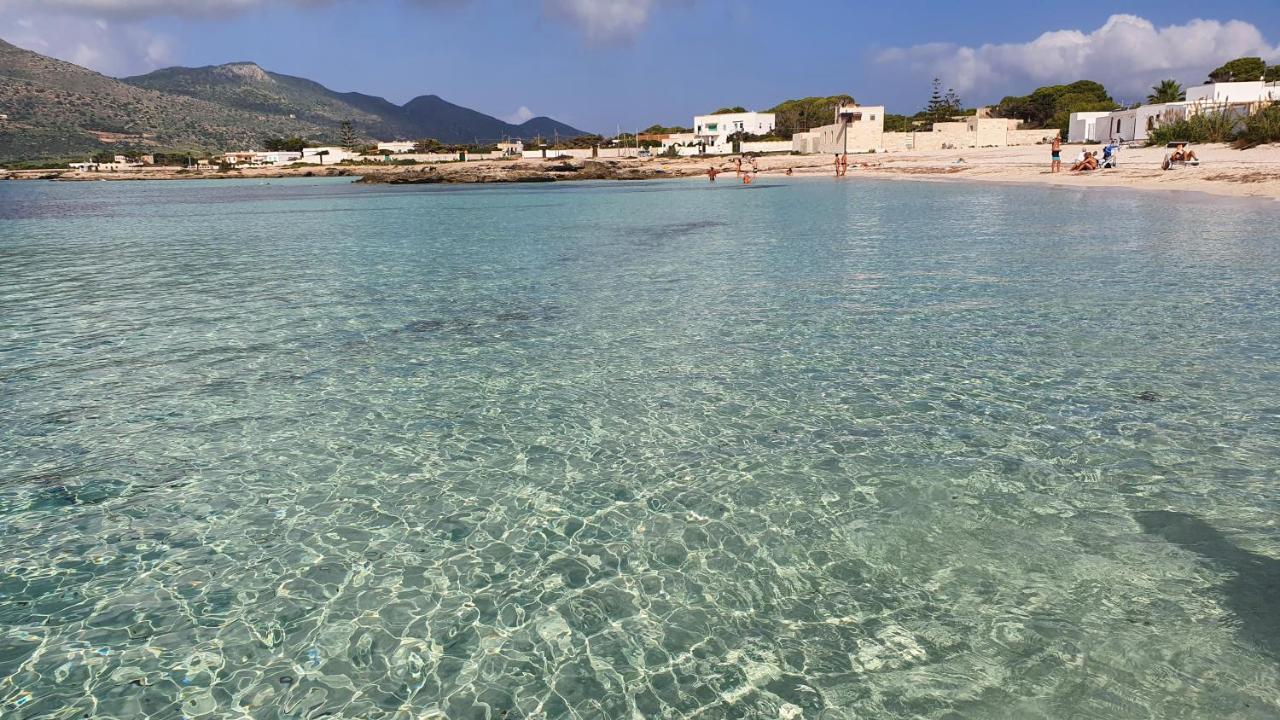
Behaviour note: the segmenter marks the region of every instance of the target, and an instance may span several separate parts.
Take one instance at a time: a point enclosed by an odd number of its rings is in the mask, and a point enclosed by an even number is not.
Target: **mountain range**
[[[423,95],[401,106],[371,94],[335,92],[311,80],[269,72],[249,61],[197,68],[167,68],[144,75],[116,79],[0,41],[0,117],[0,146],[0,161],[73,156],[113,149],[208,152],[259,147],[266,138],[299,136],[318,143],[337,143],[341,123],[348,120],[362,140],[419,139],[432,138],[450,144],[489,142],[504,138],[575,137],[586,133],[544,116],[516,125],[449,102],[435,95]]]

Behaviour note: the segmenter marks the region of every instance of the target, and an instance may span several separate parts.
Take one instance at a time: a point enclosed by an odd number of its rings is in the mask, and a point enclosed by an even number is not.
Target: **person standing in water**
[[[840,178],[841,174],[841,168],[840,157],[838,153],[834,154],[835,176]]]
[[[715,182],[719,172],[713,165],[708,168],[707,174],[710,182]]]
[[[848,167],[848,158],[847,153],[841,155],[840,163],[841,165],[840,176],[843,177],[847,175]]]

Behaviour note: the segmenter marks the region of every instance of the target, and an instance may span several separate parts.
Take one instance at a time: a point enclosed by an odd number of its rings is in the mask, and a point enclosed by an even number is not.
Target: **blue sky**
[[[693,114],[732,104],[761,109],[787,98],[848,92],[865,104],[885,104],[893,112],[914,112],[928,99],[930,78],[937,74],[971,105],[1026,92],[1041,84],[1087,78],[1103,81],[1120,101],[1140,99],[1148,86],[1168,76],[1194,84],[1214,65],[1242,54],[1260,54],[1280,62],[1280,1],[1238,0],[1220,6],[1193,0],[1147,0],[1068,11],[1068,5],[1005,0],[887,2],[743,0],[0,0],[0,38],[120,76],[168,65],[200,65],[249,60],[273,71],[309,77],[339,91],[358,90],[400,102],[428,93],[507,119],[546,114],[586,130],[607,132],[653,124],[688,124]]]

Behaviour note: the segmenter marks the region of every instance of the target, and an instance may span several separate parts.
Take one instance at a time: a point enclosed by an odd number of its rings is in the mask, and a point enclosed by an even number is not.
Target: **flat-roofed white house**
[[[1098,130],[1099,122],[1103,127],[1103,134],[1109,130],[1107,121],[1110,117],[1111,112],[1076,112],[1070,114],[1067,142],[1076,143],[1097,142],[1102,137]]]
[[[517,157],[522,156],[524,149],[524,144],[523,140],[517,139],[509,142],[500,142],[496,144],[497,150],[505,156],[513,156]]]
[[[269,151],[265,152],[255,153],[255,159],[259,164],[276,166],[291,164],[299,161],[302,156],[302,152],[282,151]]]
[[[1117,141],[1124,142],[1145,142],[1149,137],[1151,132],[1162,125],[1210,111],[1221,111],[1243,116],[1260,104],[1280,101],[1280,83],[1255,82],[1210,83],[1187,88],[1185,101],[1146,105],[1103,113],[1071,113],[1068,140],[1077,143]]]
[[[739,133],[761,136],[770,134],[775,128],[776,119],[773,113],[746,112],[712,115],[694,116],[694,133],[700,142],[711,149],[727,143],[730,136]]]
[[[884,149],[883,143],[885,108],[881,106],[842,105],[835,109],[832,124],[815,128],[806,132],[792,134],[793,151],[806,154],[851,153],[875,152]]]
[[[1280,83],[1267,83],[1260,80],[1252,82],[1207,83],[1203,85],[1190,87],[1186,91],[1186,102],[1193,103],[1236,104],[1280,101]]]
[[[324,165],[335,164],[348,160],[355,160],[359,156],[343,147],[331,147],[324,147],[304,148],[301,157],[295,162]]]

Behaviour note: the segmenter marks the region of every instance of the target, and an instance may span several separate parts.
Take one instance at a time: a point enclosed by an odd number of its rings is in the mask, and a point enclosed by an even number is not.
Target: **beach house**
[[[1268,103],[1280,101],[1280,83],[1268,83],[1261,81],[1246,82],[1207,83],[1199,86],[1191,87],[1186,90],[1186,103],[1244,104]]]
[[[322,165],[337,164],[345,161],[358,159],[359,155],[342,147],[327,146],[329,147],[318,147],[304,148],[301,155],[296,161],[301,163]]]
[[[792,151],[807,154],[835,154],[914,150],[936,150],[1026,145],[1049,142],[1059,133],[1054,129],[1021,130],[1018,120],[990,117],[984,108],[972,117],[959,118],[952,121],[934,123],[930,130],[915,132],[884,132],[884,106],[849,106],[837,107],[833,124],[794,134]]]
[[[792,134],[792,151],[807,154],[821,154],[878,152],[884,149],[884,122],[885,108],[881,106],[842,105],[834,109],[833,123],[804,132]]]
[[[736,134],[742,134],[760,136],[769,135],[775,128],[776,119],[774,113],[742,112],[695,116],[694,121],[694,134],[699,142],[709,148],[715,148],[730,143],[729,138]]]
[[[1105,132],[1107,128],[1107,120],[1111,116],[1111,112],[1078,112],[1070,114],[1067,140],[1074,143],[1097,142],[1100,136],[1098,129],[1100,122]]]
[[[1071,113],[1069,121],[1068,141],[1075,143],[1104,142],[1113,140],[1121,142],[1145,142],[1153,131],[1161,125],[1209,112],[1226,112],[1242,117],[1260,106],[1280,101],[1280,83],[1252,82],[1209,83],[1187,89],[1185,101],[1145,105],[1108,112]]]

